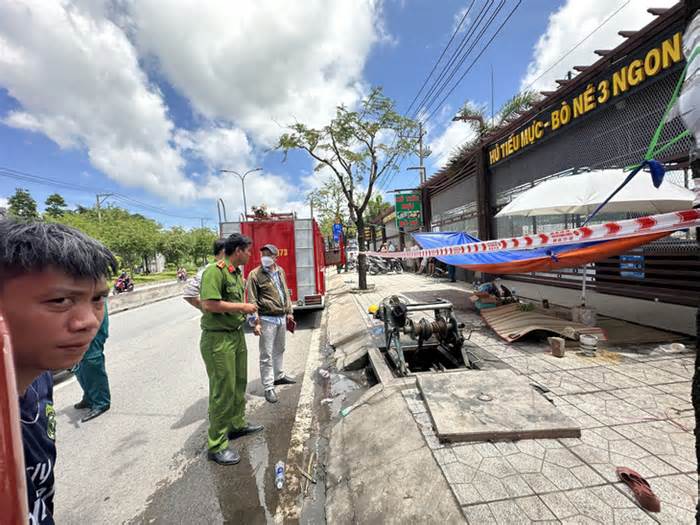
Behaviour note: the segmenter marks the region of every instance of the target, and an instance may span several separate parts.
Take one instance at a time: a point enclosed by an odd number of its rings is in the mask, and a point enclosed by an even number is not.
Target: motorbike
[[[188,275],[186,270],[185,269],[181,269],[177,271],[177,278],[178,282],[183,282],[187,281]]]
[[[122,293],[129,292],[133,291],[134,287],[133,281],[129,277],[125,278],[119,277],[114,285],[114,294],[117,295]]]
[[[367,258],[368,270],[371,275],[385,274],[390,271],[390,267],[388,261],[382,257],[368,256]]]
[[[390,258],[392,259],[388,259],[389,271],[393,271],[396,273],[403,273],[404,269],[401,260],[397,258]]]

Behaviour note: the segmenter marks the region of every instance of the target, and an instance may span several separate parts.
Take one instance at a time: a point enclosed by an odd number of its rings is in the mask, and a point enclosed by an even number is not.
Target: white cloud
[[[285,125],[296,119],[316,126],[328,120],[338,103],[353,104],[367,91],[361,74],[372,45],[395,43],[384,26],[382,1],[277,3],[273,2],[239,3],[178,0],[167,7],[154,0],[28,0],[18,3],[0,2],[0,83],[19,104],[19,108],[0,117],[7,125],[44,134],[63,148],[83,150],[94,167],[123,185],[142,188],[161,197],[182,201],[221,197],[240,207],[240,182],[235,175],[218,175],[220,167],[242,171],[256,166],[265,147],[275,142]],[[246,180],[249,206],[264,202],[274,209],[303,211],[307,183],[297,187],[281,174],[255,173]],[[160,90],[141,68],[144,63],[151,73],[155,68],[191,103],[199,128],[189,130],[177,129]],[[188,159],[202,161],[204,172],[186,174]]]
[[[143,54],[154,57],[160,70],[177,90],[190,100],[195,109],[210,119],[223,119],[234,122],[252,135],[256,143],[271,145],[283,131],[282,127],[294,119],[317,126],[330,118],[339,102],[351,105],[359,99],[364,89],[362,73],[371,45],[387,38],[381,20],[381,5],[379,0],[348,2],[328,2],[324,0],[309,0],[302,2],[233,2],[223,1],[203,3],[199,0],[173,0],[166,10],[158,0],[140,0],[127,2],[132,37]]]
[[[468,11],[469,7],[465,6],[454,14],[453,19],[452,34],[459,28],[458,35],[464,33],[467,29],[469,25],[471,18],[467,16],[463,23],[459,26],[462,19]]]
[[[194,131],[178,130],[175,135],[175,143],[180,151],[191,156],[202,160],[211,171],[216,171],[223,168],[238,170],[244,170],[251,165],[253,158],[252,148],[245,134],[242,130],[234,128],[210,127],[198,129]]]
[[[8,201],[8,199],[4,197],[0,197],[0,208],[7,208],[9,204]]]
[[[474,128],[469,124],[461,121],[450,121],[444,130],[443,133],[429,143],[432,154],[430,158],[436,168],[444,166],[452,155],[455,153],[455,149],[461,146],[465,143],[473,139],[476,135]]]
[[[9,112],[3,120],[7,125],[43,133],[64,148],[85,148],[93,166],[127,186],[139,186],[159,195],[174,198],[194,197],[194,185],[182,175],[183,159],[170,144],[173,126],[159,92],[151,85],[140,69],[134,48],[120,29],[108,20],[99,16],[99,9],[80,11],[69,2],[35,1],[22,3],[0,2],[0,82],[21,105],[21,109]]]
[[[534,46],[533,58],[521,83],[521,90],[534,82],[531,89],[538,90],[550,89],[557,86],[554,80],[564,78],[569,70],[574,74],[573,66],[591,64],[601,57],[594,54],[595,49],[612,49],[622,42],[623,38],[616,33],[621,30],[635,30],[640,29],[655,18],[645,10],[650,7],[669,7],[677,2],[673,0],[632,0],[588,39],[547,73],[543,73],[589,34],[620,6],[620,2],[613,3],[608,0],[568,0],[561,8],[550,15],[547,29]]]

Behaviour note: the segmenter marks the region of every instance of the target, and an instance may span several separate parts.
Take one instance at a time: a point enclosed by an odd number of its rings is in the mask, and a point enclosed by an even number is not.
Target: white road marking
[[[314,375],[315,371],[322,363],[320,343],[321,330],[325,330],[328,308],[323,311],[319,328],[314,329],[311,337],[304,375],[294,422],[292,427],[290,443],[285,468],[285,485],[284,490],[281,494],[275,514],[275,523],[282,523],[288,520],[298,520],[300,512],[298,498],[301,487],[301,479],[293,465],[302,465],[304,447],[310,436],[313,418],[313,405],[315,393],[315,386]]]

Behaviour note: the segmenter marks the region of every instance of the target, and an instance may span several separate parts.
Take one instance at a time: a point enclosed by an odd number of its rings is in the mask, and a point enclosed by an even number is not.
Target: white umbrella
[[[622,184],[627,174],[621,170],[599,170],[547,180],[518,196],[498,213],[496,217],[513,216],[532,216],[574,214],[586,215],[590,213]],[[657,189],[652,184],[651,176],[645,172],[640,172],[600,211],[604,213],[665,213],[692,208],[695,192],[666,181]]]

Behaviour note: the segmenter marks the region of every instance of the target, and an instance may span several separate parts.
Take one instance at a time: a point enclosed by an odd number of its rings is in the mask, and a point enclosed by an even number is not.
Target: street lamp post
[[[232,173],[236,175],[240,178],[242,184],[242,188],[244,209],[244,218],[247,222],[247,204],[245,188],[245,179],[248,174],[258,171],[262,171],[261,167],[249,170],[242,175],[234,170],[221,169],[220,172],[225,173]]]

